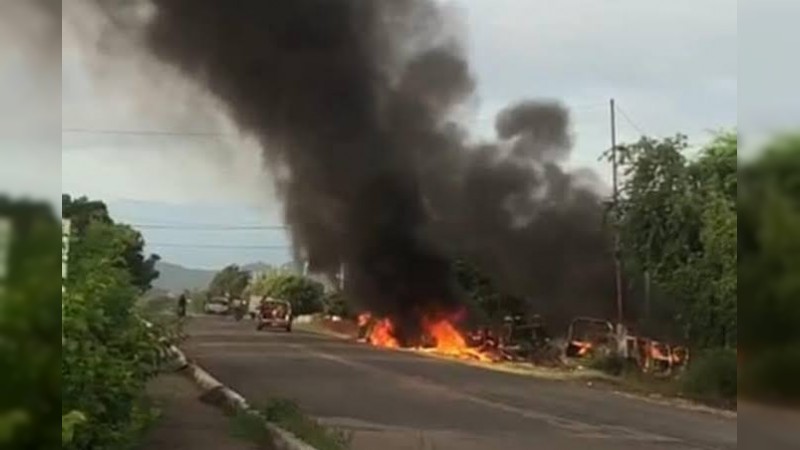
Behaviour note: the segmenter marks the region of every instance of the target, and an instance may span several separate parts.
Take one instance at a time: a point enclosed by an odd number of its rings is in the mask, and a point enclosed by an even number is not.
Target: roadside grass
[[[342,430],[326,426],[304,413],[295,402],[283,399],[273,399],[262,407],[257,407],[250,411],[234,411],[232,417],[232,433],[234,437],[252,442],[261,449],[268,450],[276,449],[274,432],[266,425],[270,423],[290,432],[299,439],[317,450],[349,450],[352,439],[352,432]]]
[[[263,419],[257,415],[249,412],[238,411],[233,416],[231,422],[231,433],[235,438],[249,441],[257,445],[258,449],[271,450],[277,450],[275,446],[273,433],[266,427]]]
[[[672,376],[660,376],[644,373],[633,364],[620,358],[612,356],[597,358],[588,362],[589,367],[608,376],[596,380],[601,384],[608,384],[621,391],[650,398],[658,397],[666,399],[675,399],[695,402],[702,405],[729,410],[735,410],[737,405],[736,392],[736,374],[735,359],[730,363],[728,355],[703,355],[693,362],[685,372]]]
[[[352,439],[352,433],[342,430],[325,426],[302,411],[297,404],[289,400],[281,399],[275,399],[267,403],[263,408],[259,408],[265,419],[289,431],[302,440],[318,450],[349,450]]]

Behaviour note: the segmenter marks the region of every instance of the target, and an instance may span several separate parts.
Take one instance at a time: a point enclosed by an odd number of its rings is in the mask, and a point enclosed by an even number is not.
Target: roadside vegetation
[[[229,265],[222,270],[216,273],[209,285],[207,293],[209,297],[220,297],[241,298],[249,284],[251,280],[251,276],[250,272],[243,269],[236,265]]]
[[[640,330],[656,338],[687,345],[691,350],[690,366],[678,378],[679,391],[696,399],[713,402],[734,402],[736,397],[737,302],[737,187],[738,141],[736,133],[719,133],[706,147],[692,153],[686,138],[680,135],[660,140],[644,137],[636,143],[619,147],[622,178],[619,203],[610,212],[612,224],[618,227],[625,275],[629,288],[626,294],[626,305],[635,315]]]
[[[270,400],[260,411],[267,420],[289,431],[318,450],[348,450],[352,438],[352,434],[326,426],[302,412],[298,405],[291,401],[283,399]]]
[[[271,297],[284,300],[291,303],[294,314],[298,315],[319,313],[325,309],[326,299],[325,291],[322,284],[309,278],[295,274],[276,271],[256,279],[250,288],[250,293],[254,295]]]
[[[0,286],[0,448],[41,450],[59,448],[62,436],[68,438],[73,426],[84,419],[83,415],[63,413],[61,437],[53,424],[62,414],[58,338],[61,318],[59,314],[60,286],[55,282],[60,271],[60,262],[58,248],[59,222],[48,205],[34,202],[11,200],[0,195],[0,220],[6,224],[8,232],[0,240],[11,239],[0,244]]]
[[[743,165],[740,173],[738,247],[739,302],[742,321],[739,329],[740,395],[775,402],[800,405],[800,298],[800,134],[779,138],[767,145],[760,157]]]
[[[147,326],[137,309],[136,302],[158,275],[154,268],[157,257],[143,255],[144,242],[140,234],[128,226],[115,223],[110,217],[104,204],[82,198],[74,200],[64,195],[62,203],[63,216],[72,220],[68,273],[62,305],[61,403],[62,415],[62,449],[112,450],[131,448],[157,416],[144,396],[145,383],[157,373],[165,353],[159,326]]]
[[[275,399],[253,412],[236,412],[233,417],[232,430],[235,437],[250,440],[266,450],[274,448],[275,438],[272,431],[265,425],[265,421],[278,426],[292,433],[298,438],[318,450],[349,450],[352,439],[352,433],[326,426],[303,412],[295,402],[283,399]]]
[[[237,439],[246,440],[256,444],[259,449],[268,450],[274,450],[275,448],[273,432],[265,425],[263,418],[258,415],[247,412],[243,412],[239,411],[232,417],[231,428],[232,435]]]
[[[621,186],[618,207],[609,209],[609,224],[619,228],[626,289],[625,309],[638,334],[690,347],[690,363],[684,371],[670,378],[647,376],[615,356],[601,357],[585,365],[617,377],[632,389],[678,395],[717,405],[735,406],[738,396],[792,403],[800,403],[800,330],[800,191],[800,135],[779,137],[766,145],[750,159],[738,160],[738,138],[735,132],[721,132],[705,148],[692,148],[684,135],[659,139],[645,138],[619,148]],[[457,281],[473,300],[473,307],[480,316],[492,320],[520,309],[521,300],[502,294],[487,277],[466,262],[456,264]]]
[[[660,140],[646,138],[622,149],[623,186],[620,207],[611,214],[620,228],[626,275],[632,288],[627,297],[633,302],[643,329],[691,346],[690,366],[672,382],[644,380],[680,395],[715,404],[734,406],[738,397],[794,404],[800,403],[800,351],[800,249],[800,135],[782,136],[766,144],[754,157],[739,161],[737,135],[723,132],[698,152],[691,152],[683,136]],[[642,304],[642,291],[651,293]],[[649,278],[651,285],[641,289]],[[625,376],[640,379],[639,374]]]

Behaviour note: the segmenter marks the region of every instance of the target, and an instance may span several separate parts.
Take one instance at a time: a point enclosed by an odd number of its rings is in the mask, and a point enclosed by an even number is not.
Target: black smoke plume
[[[309,260],[313,269],[334,275],[344,263],[352,297],[376,314],[393,316],[401,325],[401,338],[414,335],[419,312],[451,309],[459,303],[450,272],[454,257],[469,258],[494,277],[504,290],[526,296],[534,309],[549,314],[602,313],[612,305],[610,259],[602,218],[603,207],[588,185],[558,166],[570,155],[569,114],[558,102],[522,102],[508,108],[497,117],[498,142],[473,143],[454,118],[472,95],[475,84],[449,15],[432,0],[157,0],[152,0],[153,14],[146,27],[146,45],[159,58],[207,88],[218,99],[242,131],[258,138],[277,182],[298,256]]]

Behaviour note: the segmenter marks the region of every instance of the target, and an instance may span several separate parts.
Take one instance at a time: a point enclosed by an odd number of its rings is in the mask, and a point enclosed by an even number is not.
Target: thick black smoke
[[[448,18],[433,0],[169,0],[153,0],[154,14],[147,27],[147,44],[156,56],[205,86],[224,106],[242,130],[258,138],[279,185],[295,246],[314,268],[334,275],[344,262],[352,296],[376,313],[391,315],[402,322],[404,334],[413,334],[418,312],[452,308],[458,301],[449,267],[456,256],[479,262],[508,291],[527,295],[541,312],[575,311],[580,304],[586,313],[601,312],[610,301],[610,260],[602,227],[602,207],[597,197],[558,165],[567,158],[570,144],[568,112],[556,102],[524,102],[504,110],[497,118],[498,143],[467,144],[466,133],[452,121],[457,108],[470,99],[475,84],[458,42],[450,33]]]

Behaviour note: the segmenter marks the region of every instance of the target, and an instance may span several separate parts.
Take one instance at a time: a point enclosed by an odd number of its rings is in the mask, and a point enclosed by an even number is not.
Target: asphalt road
[[[573,383],[542,380],[468,366],[458,363],[407,353],[369,347],[365,345],[304,332],[256,331],[253,323],[246,320],[238,323],[229,318],[196,317],[191,319],[188,330],[191,337],[184,345],[187,354],[223,382],[239,392],[255,404],[277,397],[295,399],[304,410],[327,423],[354,431],[354,450],[481,450],[578,449],[582,450],[675,449],[732,449],[737,447],[737,420],[720,415],[659,404]]]

